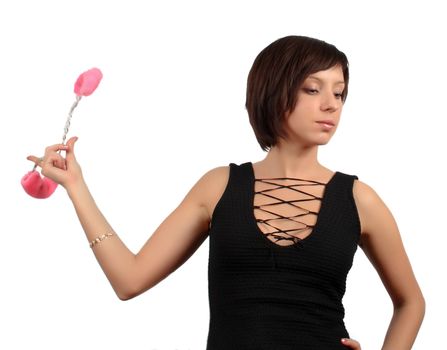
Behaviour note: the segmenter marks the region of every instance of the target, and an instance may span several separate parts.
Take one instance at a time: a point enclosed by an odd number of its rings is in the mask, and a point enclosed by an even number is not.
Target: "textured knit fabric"
[[[252,163],[248,162],[238,165],[230,162],[230,176],[226,187],[214,210],[209,231],[209,264],[208,268],[210,316],[207,350],[286,350],[347,349],[340,342],[341,338],[349,336],[344,324],[344,310],[342,299],[345,292],[346,278],[351,267],[360,235],[360,223],[352,191],[354,179],[359,177],[336,171],[325,187],[317,220],[311,234],[301,240],[298,246],[281,246],[266,238],[258,227],[253,210],[255,176]]]

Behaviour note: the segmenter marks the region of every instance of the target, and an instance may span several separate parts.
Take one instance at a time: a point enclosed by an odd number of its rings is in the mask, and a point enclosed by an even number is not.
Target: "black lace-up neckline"
[[[272,178],[254,178],[254,182],[263,183],[269,187],[255,192],[255,183],[253,191],[253,213],[257,225],[258,231],[264,235],[269,241],[279,246],[286,246],[293,245],[299,249],[301,242],[312,234],[318,222],[319,213],[323,204],[323,200],[327,186],[335,176],[335,172],[332,177],[326,184],[318,181],[299,178],[284,177]],[[300,197],[288,200],[281,198],[273,193],[279,190],[295,191]],[[310,193],[301,188],[310,186],[318,186],[323,187],[321,196]],[[265,203],[255,206],[255,195],[261,196],[264,200],[272,199]],[[319,201],[320,203],[318,210],[313,210],[307,205],[313,201]],[[310,216],[315,216],[315,223],[311,224],[302,220]],[[282,208],[290,211],[294,211],[293,215],[286,215],[277,211]],[[262,213],[269,218],[263,218],[263,219],[256,217],[255,213]],[[279,242],[290,241],[290,244],[279,244]],[[269,230],[265,233],[261,228],[260,225]]]

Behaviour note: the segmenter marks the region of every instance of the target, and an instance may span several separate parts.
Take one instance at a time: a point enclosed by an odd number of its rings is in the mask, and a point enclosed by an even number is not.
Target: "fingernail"
[[[342,338],[341,340],[342,342],[346,342],[348,340],[346,338]]]

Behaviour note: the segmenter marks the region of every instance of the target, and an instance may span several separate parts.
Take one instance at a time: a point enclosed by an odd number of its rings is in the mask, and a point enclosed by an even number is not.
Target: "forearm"
[[[423,297],[421,296],[413,302],[403,303],[402,305],[394,307],[394,313],[387,332],[382,349],[383,350],[406,350],[411,348],[415,340],[423,319],[425,311],[425,303]]]
[[[87,186],[84,181],[80,181],[76,185],[66,189],[67,193],[72,201],[78,217],[88,240],[90,242],[102,234],[111,233],[114,235],[93,246],[92,250],[101,267],[119,298],[124,300],[130,298],[133,292],[134,283],[132,279],[136,261],[135,256],[123,243],[107,221],[97,206]]]

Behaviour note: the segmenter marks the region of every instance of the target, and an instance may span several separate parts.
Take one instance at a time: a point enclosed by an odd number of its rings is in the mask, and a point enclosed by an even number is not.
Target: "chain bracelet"
[[[97,244],[101,242],[109,237],[113,236],[115,234],[111,233],[107,233],[102,235],[101,235],[92,240],[89,245],[90,245],[90,248],[92,248]]]

